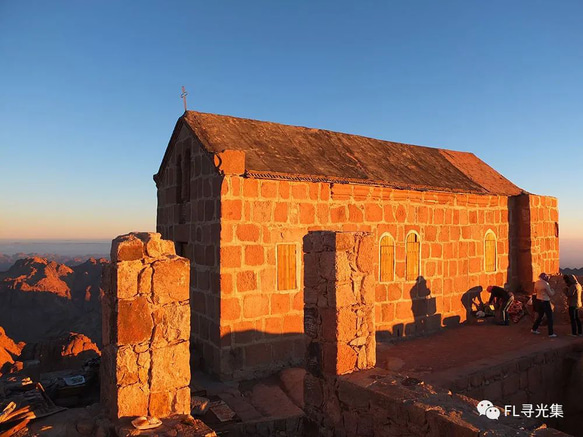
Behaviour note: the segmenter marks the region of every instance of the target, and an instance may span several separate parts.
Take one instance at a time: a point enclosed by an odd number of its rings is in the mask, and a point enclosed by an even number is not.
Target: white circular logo
[[[492,407],[493,407],[493,403],[487,400],[481,400],[477,405],[477,409],[480,415],[486,415],[487,410]]]
[[[498,420],[499,417],[501,413],[499,409],[495,407],[491,407],[486,410],[486,416],[490,419],[494,420]]]

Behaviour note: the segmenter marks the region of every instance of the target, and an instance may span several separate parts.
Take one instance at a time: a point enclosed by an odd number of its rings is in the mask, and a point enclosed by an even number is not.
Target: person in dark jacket
[[[581,296],[582,288],[574,275],[564,275],[563,278],[567,286],[564,290],[566,297],[567,295],[568,310],[571,324],[572,334],[574,336],[583,336],[582,324],[578,312],[581,305]]]
[[[488,286],[487,290],[491,295],[487,305],[490,305],[495,302],[496,302],[501,310],[502,314],[502,322],[499,324],[505,325],[509,325],[509,320],[508,309],[514,300],[514,295],[510,292],[501,287],[497,286]]]

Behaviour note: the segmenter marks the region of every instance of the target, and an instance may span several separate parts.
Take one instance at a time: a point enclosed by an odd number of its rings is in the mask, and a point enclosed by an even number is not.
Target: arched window
[[[411,281],[417,280],[419,276],[420,268],[420,239],[418,233],[412,232],[407,235],[406,240],[406,280]]]
[[[496,236],[493,231],[490,230],[485,233],[484,248],[484,252],[485,256],[484,260],[485,270],[487,272],[495,272],[497,269],[497,247]]]
[[[385,282],[390,282],[394,281],[395,263],[395,243],[393,238],[390,234],[386,234],[381,237],[380,244],[380,272],[379,279],[381,283]]]

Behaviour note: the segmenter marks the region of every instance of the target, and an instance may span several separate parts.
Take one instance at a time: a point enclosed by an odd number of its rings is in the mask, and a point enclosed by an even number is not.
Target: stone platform
[[[508,405],[515,408],[520,416],[525,405],[562,405],[563,417],[540,417],[548,426],[576,435],[578,430],[583,429],[583,409],[580,405],[580,394],[583,390],[583,338],[570,336],[570,326],[560,323],[554,327],[558,338],[548,338],[546,326],[540,328],[541,335],[535,335],[530,332],[532,321],[527,316],[518,323],[507,326],[498,326],[489,322],[449,329],[428,337],[388,344],[378,344],[377,352],[378,358],[377,367],[418,379],[430,384],[479,401],[485,399],[502,408]],[[500,416],[500,423],[509,418]]]
[[[555,325],[555,331],[559,337],[550,340],[546,334],[546,325],[540,328],[541,335],[530,334],[531,320],[524,317],[519,323],[508,326],[498,326],[487,320],[483,323],[446,329],[434,335],[391,343],[377,343],[377,367],[384,368],[421,378],[425,381],[439,386],[451,386],[465,374],[469,374],[505,363],[512,362],[531,354],[542,354],[567,347],[579,345],[583,346],[583,338],[569,337],[570,327],[563,324]]]

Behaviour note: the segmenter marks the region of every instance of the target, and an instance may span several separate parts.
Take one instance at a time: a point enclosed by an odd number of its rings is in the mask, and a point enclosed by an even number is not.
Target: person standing
[[[501,325],[509,325],[508,309],[514,300],[514,296],[511,292],[507,291],[503,288],[498,286],[488,286],[487,290],[491,295],[487,305],[491,305],[495,300],[501,310],[502,314],[502,320]]]
[[[581,321],[579,317],[578,311],[581,306],[581,296],[582,288],[574,275],[564,275],[563,278],[567,286],[564,291],[567,297],[568,309],[571,324],[572,334],[574,336],[583,336],[583,333]]]
[[[553,312],[550,300],[555,293],[551,288],[549,284],[550,276],[543,272],[539,275],[539,279],[535,282],[534,291],[538,300],[538,316],[531,330],[531,333],[536,334],[540,334],[538,328],[544,316],[546,315],[548,326],[548,333],[550,338],[554,338],[558,336],[553,331]]]

